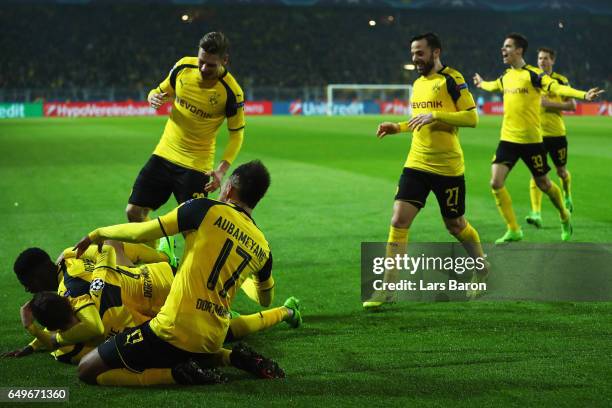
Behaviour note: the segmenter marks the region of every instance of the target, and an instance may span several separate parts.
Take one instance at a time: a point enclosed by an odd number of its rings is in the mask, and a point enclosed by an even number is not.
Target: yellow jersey
[[[109,267],[97,267],[92,274],[92,279],[101,279],[105,284],[120,288],[121,303],[131,311],[136,321],[142,321],[155,316],[161,309],[170,291],[174,275],[171,266],[166,262],[152,263],[131,267],[119,266]]]
[[[57,293],[61,296],[76,298],[88,293],[91,280],[91,275],[95,266],[95,252],[98,250],[92,245],[81,258],[77,259],[72,248],[68,248],[63,251],[64,258],[58,266],[59,270],[58,279],[58,288]]]
[[[541,119],[541,124],[543,137],[556,136],[566,136],[566,129],[562,114],[562,112],[556,109],[548,109],[542,106],[540,111]],[[559,84],[569,86],[569,82],[568,78],[553,71],[549,76]],[[549,93],[545,95],[549,101],[561,103],[566,102],[569,98],[562,97],[553,93]]]
[[[58,294],[68,299],[80,323],[65,331],[58,332],[57,339],[60,348],[50,353],[59,361],[69,363],[78,363],[80,358],[107,338],[120,332],[126,328],[135,326],[148,320],[160,310],[169,292],[173,277],[172,269],[169,264],[164,262],[128,267],[116,265],[114,248],[109,247],[112,257],[113,267],[101,267],[96,263],[103,254],[98,253],[97,245],[92,245],[78,260],[73,249],[67,248],[64,252],[64,260],[59,264]],[[36,339],[29,344],[36,350],[41,348],[41,342]]]
[[[458,127],[441,122],[435,122],[413,132],[412,142],[405,166],[411,168],[446,176],[458,176],[464,174],[464,159],[458,136]],[[472,96],[462,75],[452,68],[445,66],[442,70],[426,76],[421,76],[414,82],[411,104],[413,115],[438,111],[453,112],[476,109],[476,105]]]
[[[540,110],[542,93],[550,92],[562,96],[584,99],[586,93],[561,84],[553,79],[539,68],[527,64],[520,68],[508,68],[496,81],[485,81],[481,82],[481,88],[487,91],[503,91],[504,113],[501,131],[501,140],[521,144],[542,143],[542,134]]]
[[[158,337],[183,350],[199,353],[209,353],[217,351],[223,344],[230,321],[229,312],[233,298],[244,280],[251,276],[257,283],[260,290],[267,290],[273,288],[272,267],[272,257],[268,242],[251,217],[238,206],[205,198],[192,199],[158,219],[164,234],[173,235],[182,232],[189,232],[185,239],[184,255],[165,304],[155,318],[151,320],[150,327]]]
[[[148,94],[165,92],[174,98],[172,110],[161,138],[153,153],[169,161],[184,167],[203,172],[213,169],[217,133],[226,117],[229,133],[240,131],[245,127],[244,108],[244,94],[234,77],[226,70],[214,84],[210,85],[202,79],[198,66],[198,57],[184,57],[177,62],[163,82]],[[237,154],[242,142],[241,137],[238,145],[229,145],[222,159],[231,163]]]

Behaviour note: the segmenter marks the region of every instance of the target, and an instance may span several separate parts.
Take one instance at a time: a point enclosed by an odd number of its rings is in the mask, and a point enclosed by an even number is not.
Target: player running
[[[570,213],[565,207],[559,187],[548,178],[547,174],[550,169],[547,163],[545,146],[542,141],[540,110],[542,92],[550,92],[563,97],[593,100],[604,91],[594,87],[588,91],[581,91],[558,83],[540,69],[525,63],[524,56],[528,46],[528,41],[522,34],[512,33],[506,36],[501,51],[504,64],[511,65],[496,81],[484,81],[477,72],[473,78],[476,86],[490,92],[499,91],[504,93],[504,113],[500,141],[493,159],[491,187],[499,211],[507,225],[507,231],[503,236],[495,241],[497,244],[522,240],[523,232],[516,220],[510,195],[505,186],[505,181],[509,173],[520,157],[527,166],[538,188],[547,195],[559,212],[562,230],[561,239],[568,242],[573,232]]]
[[[474,100],[462,75],[454,69],[442,64],[440,58],[442,47],[439,37],[431,32],[411,38],[412,60],[421,76],[413,84],[412,106],[413,116],[410,121],[400,123],[384,122],[378,126],[377,137],[382,138],[389,134],[409,131],[413,132],[412,144],[398,185],[388,238],[386,256],[391,257],[405,252],[410,226],[420,210],[425,204],[428,194],[433,191],[437,199],[442,218],[449,233],[462,243],[471,257],[484,257],[478,233],[465,218],[465,196],[464,159],[458,136],[458,127],[475,127],[479,121]],[[393,299],[384,293],[375,293],[373,298],[363,303],[363,308],[376,308]],[[483,270],[480,278],[484,279],[487,272]]]
[[[542,104],[540,109],[543,142],[547,152],[555,166],[562,185],[565,207],[573,213],[573,203],[571,195],[571,176],[566,167],[568,155],[568,147],[565,124],[562,115],[562,111],[576,111],[576,101],[572,98],[559,97],[551,92],[542,97]],[[553,49],[543,47],[538,50],[538,67],[555,81],[562,85],[569,85],[569,80],[564,76],[553,70],[557,55]],[[541,209],[542,195],[533,178],[530,178],[530,185],[531,213],[525,218],[526,222],[538,228],[542,227]]]

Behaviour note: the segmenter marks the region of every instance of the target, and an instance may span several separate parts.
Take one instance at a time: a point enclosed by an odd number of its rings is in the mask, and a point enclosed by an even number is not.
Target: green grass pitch
[[[274,251],[277,286],[276,306],[291,294],[303,299],[305,325],[296,331],[283,325],[247,339],[259,351],[276,359],[287,372],[285,381],[259,381],[230,369],[231,382],[223,386],[156,389],[98,388],[79,383],[74,367],[55,362],[47,353],[20,359],[0,359],[0,387],[68,386],[71,405],[154,406],[234,406],[266,404],[284,406],[352,405],[357,406],[405,405],[496,406],[500,405],[611,406],[612,400],[612,303],[407,303],[391,306],[383,313],[363,313],[359,296],[359,254],[361,241],[385,241],[395,188],[410,143],[407,135],[396,135],[379,142],[373,135],[383,117],[251,117],[239,163],[260,157],[272,173],[272,187],[253,215],[267,236]],[[17,254],[28,246],[40,246],[55,255],[95,227],[125,221],[124,209],[133,181],[159,139],[165,118],[129,118],[121,119],[41,119],[0,121],[0,212],[2,218],[0,240],[0,303],[1,349],[5,351],[25,345],[29,339],[19,322],[18,308],[29,298],[13,276],[12,265]],[[573,174],[575,241],[610,242],[611,221],[612,151],[610,145],[612,118],[567,118],[569,141],[569,168]],[[490,162],[499,137],[500,117],[482,117],[478,129],[462,129],[460,135],[466,158],[467,216],[486,242],[491,242],[505,231],[489,189]],[[412,241],[453,241],[444,229],[433,194],[411,229]],[[527,169],[519,163],[507,182],[520,221],[529,210]],[[523,223],[527,242],[558,242],[560,233],[556,214],[544,196],[544,229],[536,231]],[[244,313],[258,310],[243,295],[235,303],[235,309]],[[224,147],[227,135],[223,131],[217,146]]]

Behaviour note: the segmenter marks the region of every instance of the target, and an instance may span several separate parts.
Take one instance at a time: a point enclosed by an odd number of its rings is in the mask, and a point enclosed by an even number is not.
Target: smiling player
[[[435,194],[444,223],[449,233],[463,244],[470,256],[475,258],[484,257],[478,233],[465,218],[465,187],[463,154],[458,137],[458,127],[475,127],[478,122],[476,105],[462,75],[457,71],[441,63],[440,58],[442,47],[437,34],[427,33],[411,39],[411,49],[412,59],[420,75],[413,85],[412,105],[413,117],[409,122],[396,123],[384,122],[378,126],[377,137],[382,138],[389,134],[409,131],[413,132],[412,144],[398,185],[388,238],[386,256],[391,257],[405,252],[409,229],[420,209],[424,207],[427,197],[432,190]],[[371,299],[363,303],[364,308],[377,308],[390,299],[384,292],[377,292]],[[487,273],[485,269],[480,276],[483,280]],[[384,279],[392,279],[392,271]]]
[[[477,87],[490,92],[499,91],[504,94],[504,113],[500,140],[492,164],[491,188],[499,211],[507,225],[507,232],[495,242],[500,243],[523,240],[523,233],[516,219],[510,195],[505,186],[505,180],[519,158],[527,165],[538,188],[547,195],[559,212],[562,228],[561,239],[565,241],[569,240],[573,232],[570,212],[565,208],[560,188],[548,178],[547,174],[550,169],[547,163],[545,146],[543,145],[540,111],[542,92],[548,92],[565,97],[592,100],[604,92],[595,87],[587,91],[582,91],[560,84],[540,69],[525,63],[524,56],[528,46],[528,41],[522,34],[512,33],[505,37],[501,50],[503,62],[510,66],[496,81],[484,81],[477,72],[474,77],[474,82]]]
[[[222,179],[241,148],[245,124],[243,92],[235,79],[227,70],[229,41],[222,32],[210,32],[200,39],[198,57],[183,57],[177,62],[163,82],[149,93],[148,99],[152,108],[157,109],[170,98],[174,98],[172,110],[161,139],[149,160],[141,170],[134,184],[126,211],[129,222],[139,222],[148,220],[149,213],[163,205],[173,193],[179,204],[193,198],[202,197],[219,188]],[[226,117],[230,140],[217,167],[213,170],[217,132]]]

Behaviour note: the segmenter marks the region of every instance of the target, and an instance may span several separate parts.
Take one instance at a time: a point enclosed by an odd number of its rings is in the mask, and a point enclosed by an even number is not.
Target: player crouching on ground
[[[251,217],[252,211],[269,188],[270,175],[261,161],[253,161],[237,167],[222,189],[220,201],[203,198],[191,200],[158,219],[144,222],[123,224],[97,229],[86,236],[75,247],[78,255],[92,244],[109,239],[131,242],[146,242],[184,232],[186,236],[184,255],[166,302],[157,316],[148,322],[114,336],[84,357],[79,364],[79,379],[91,384],[109,385],[205,384],[224,382],[225,377],[209,367],[229,365],[248,371],[262,378],[284,377],[284,372],[276,363],[240,344],[229,350],[222,347],[230,322],[230,306],[238,290],[247,277],[252,277],[255,294],[250,294],[266,307],[273,299],[272,257],[268,243]]]

